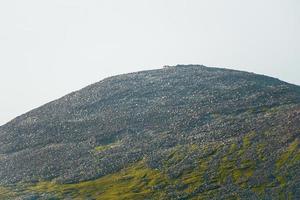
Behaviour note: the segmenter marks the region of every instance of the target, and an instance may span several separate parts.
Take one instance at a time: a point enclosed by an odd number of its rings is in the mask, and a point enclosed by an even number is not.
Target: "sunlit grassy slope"
[[[254,176],[260,173],[262,167],[269,161],[265,151],[268,145],[265,141],[254,142],[259,136],[254,132],[250,132],[243,137],[240,141],[236,140],[225,144],[213,143],[200,147],[196,145],[190,145],[176,146],[170,150],[168,156],[164,162],[163,167],[159,169],[153,169],[147,166],[147,160],[144,159],[125,168],[120,171],[94,180],[68,184],[60,184],[53,181],[41,181],[34,184],[19,185],[19,192],[25,194],[31,193],[39,195],[46,194],[53,199],[95,199],[99,200],[124,199],[134,199],[138,200],[143,199],[208,199],[220,197],[223,187],[227,184],[249,195],[259,198],[263,198],[269,190],[274,190],[278,199],[295,199],[291,193],[286,193],[287,183],[294,167],[300,164],[300,151],[298,139],[291,141],[284,149],[278,158],[276,158],[273,166],[270,170],[274,178],[264,177],[259,182]],[[182,162],[195,153],[201,153],[202,156],[198,157],[194,167],[181,170],[180,173],[172,177],[168,175],[171,166],[175,166]],[[0,198],[3,199],[16,197],[18,192],[1,186],[0,191]],[[222,196],[227,199],[242,199],[246,196],[232,192],[228,192],[227,196]],[[249,158],[247,154],[254,154],[254,158]],[[265,136],[270,133],[264,133]],[[219,162],[215,162],[216,158]]]

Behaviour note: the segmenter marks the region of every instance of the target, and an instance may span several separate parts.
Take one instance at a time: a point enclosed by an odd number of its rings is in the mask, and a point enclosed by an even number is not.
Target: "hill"
[[[155,70],[126,74],[108,78],[31,111],[0,127],[0,199],[169,199],[296,199],[300,197],[300,87],[270,77],[239,71],[194,65],[178,65]]]

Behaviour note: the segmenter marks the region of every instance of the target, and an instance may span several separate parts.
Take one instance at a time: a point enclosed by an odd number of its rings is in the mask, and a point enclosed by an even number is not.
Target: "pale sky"
[[[0,89],[1,93],[0,104],[0,125],[36,107],[109,76],[122,73],[158,68],[164,65],[189,64],[202,64],[208,66],[216,66],[249,71],[276,77],[288,82],[300,85],[300,0],[294,0],[118,0],[0,0]]]

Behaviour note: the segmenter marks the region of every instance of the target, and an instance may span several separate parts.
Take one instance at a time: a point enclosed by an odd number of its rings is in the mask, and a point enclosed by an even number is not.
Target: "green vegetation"
[[[209,160],[206,160],[204,159],[200,161],[198,167],[195,169],[188,171],[184,172],[181,176],[180,179],[186,186],[187,184],[187,190],[186,188],[185,192],[190,193],[194,191],[198,188],[205,183],[204,175],[208,168],[208,166]]]
[[[95,153],[100,152],[101,152],[115,147],[121,144],[118,142],[114,142],[116,143],[109,143],[111,144],[97,146],[94,148],[94,152],[97,152]]]
[[[93,149],[97,152],[105,151],[105,150],[110,148],[110,146],[108,145],[100,145],[102,146],[98,146]]]
[[[234,183],[241,187],[245,187],[246,186],[245,182],[253,175],[255,166],[255,162],[246,158],[246,152],[250,150],[249,149],[251,145],[251,138],[253,138],[255,134],[256,133],[252,132],[243,137],[243,142],[240,149],[236,143],[232,143],[230,146],[229,150],[221,159],[219,166],[217,179],[219,184],[223,184],[225,183],[227,179],[231,177],[233,179]]]
[[[28,188],[31,192],[52,194],[58,198],[84,199],[88,198],[105,200],[106,199],[142,199],[146,198],[157,199],[162,199],[166,198],[166,188],[178,188],[174,190],[184,195],[187,195],[193,192],[202,185],[205,183],[204,176],[210,161],[210,157],[207,157],[200,159],[196,167],[184,170],[177,178],[170,178],[167,174],[168,168],[179,163],[192,152],[199,151],[199,147],[193,146],[178,146],[173,149],[168,157],[168,161],[164,163],[164,170],[161,171],[147,167],[145,160],[143,160],[124,169],[119,172],[108,175],[95,180],[71,184],[60,184],[53,182],[40,182]],[[209,150],[206,151],[210,154]],[[206,193],[207,196],[210,193]]]
[[[249,189],[262,197],[267,189],[272,188],[277,188],[279,199],[292,198],[290,193],[284,193],[287,183],[287,172],[283,173],[274,172],[275,180],[265,180],[255,185],[250,184],[251,179],[255,174],[257,162],[265,162],[266,158],[262,155],[267,143],[254,143],[256,133],[252,132],[237,140],[234,140],[227,144],[212,143],[201,147],[195,144],[191,145],[179,145],[170,149],[161,169],[153,169],[147,166],[146,159],[144,159],[127,167],[120,171],[94,180],[70,184],[61,184],[54,182],[42,181],[22,189],[34,194],[48,194],[53,197],[60,199],[68,198],[77,200],[86,199],[99,199],[103,200],[118,199],[171,199],[170,194],[191,199],[208,199],[220,196],[219,189],[226,184],[231,184],[241,189]],[[275,164],[276,169],[279,170],[285,166],[289,166],[299,161],[299,140],[297,139],[288,145]],[[192,155],[200,155],[197,162],[194,167],[184,168],[173,178],[168,175],[169,171],[177,170],[173,167],[185,162]],[[16,194],[7,188],[0,187],[0,199],[8,199],[12,197]],[[250,151],[256,152],[258,159],[252,160],[248,155]],[[236,194],[228,194],[229,196],[225,199],[242,199]],[[113,145],[106,145],[95,148],[99,151],[103,151]],[[213,163],[218,159],[218,164],[214,167]],[[205,189],[208,184],[211,187]]]
[[[266,161],[266,158],[264,154],[265,149],[266,145],[265,143],[258,143],[256,146],[256,153],[259,159],[263,161]]]
[[[9,188],[1,186],[0,187],[0,199],[10,199],[14,197],[15,197],[16,193]]]
[[[30,188],[33,191],[41,193],[51,193],[55,195],[60,198],[65,197],[69,197],[73,199],[84,199],[89,198],[105,200],[106,199],[142,199],[147,196],[151,196],[159,198],[165,195],[159,190],[155,190],[155,185],[157,188],[166,186],[165,185],[169,183],[168,179],[165,175],[158,171],[149,168],[145,166],[143,162],[139,162],[134,165],[123,170],[117,173],[111,174],[95,180],[89,181],[73,184],[59,184],[52,182],[41,182]]]
[[[300,161],[300,147],[299,149],[300,142],[298,138],[291,143],[289,145],[279,158],[276,163],[277,170],[280,170],[282,167],[292,165]]]

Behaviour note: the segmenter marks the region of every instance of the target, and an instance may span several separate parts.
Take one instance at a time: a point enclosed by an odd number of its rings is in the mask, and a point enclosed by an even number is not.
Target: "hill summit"
[[[200,65],[179,65],[165,67],[161,69],[120,75],[108,78],[65,96],[20,116],[0,127],[0,199],[181,199],[296,199],[300,197],[300,87],[270,77],[239,71],[207,67]]]

